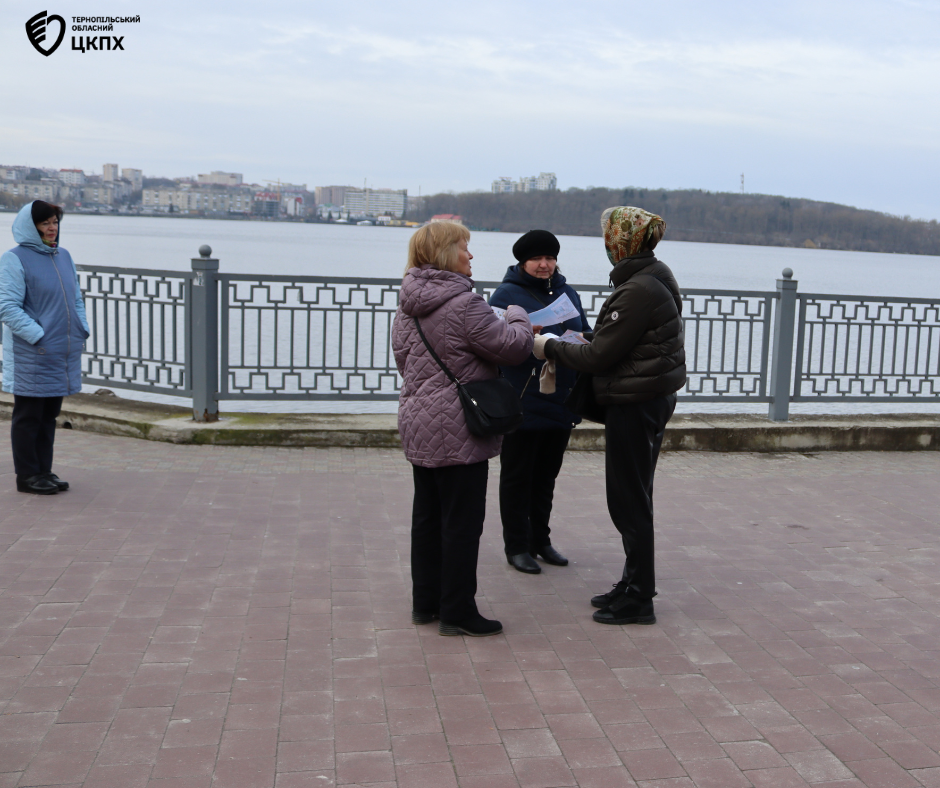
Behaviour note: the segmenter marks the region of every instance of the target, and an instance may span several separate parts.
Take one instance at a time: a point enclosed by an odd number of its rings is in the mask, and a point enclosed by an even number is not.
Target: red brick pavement
[[[185,447],[62,431],[57,438],[57,469],[74,490],[48,499],[15,493],[7,452],[0,463],[0,785],[104,788],[293,788],[330,785],[428,788],[595,788],[940,786],[940,597],[938,593],[938,454],[664,455],[657,481],[659,623],[651,627],[608,627],[592,623],[588,598],[611,584],[621,563],[619,542],[605,515],[602,456],[571,454],[558,486],[554,542],[573,562],[530,577],[510,570],[502,555],[492,467],[491,501],[480,561],[480,607],[503,621],[506,635],[487,639],[441,638],[433,626],[411,626],[408,576],[410,469],[396,451]]]

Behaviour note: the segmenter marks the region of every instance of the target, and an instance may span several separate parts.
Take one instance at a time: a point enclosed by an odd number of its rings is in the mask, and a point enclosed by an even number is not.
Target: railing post
[[[194,420],[198,422],[214,422],[218,420],[218,280],[219,260],[211,258],[212,249],[207,245],[199,247],[200,258],[191,260],[193,275],[191,292],[192,296],[190,313],[191,361],[193,409]]]
[[[789,267],[782,270],[783,279],[777,279],[777,289],[779,296],[774,325],[770,389],[772,398],[769,407],[769,420],[783,422],[788,421],[791,380],[791,372],[793,360],[794,330],[796,307],[797,280],[792,280],[793,272]]]

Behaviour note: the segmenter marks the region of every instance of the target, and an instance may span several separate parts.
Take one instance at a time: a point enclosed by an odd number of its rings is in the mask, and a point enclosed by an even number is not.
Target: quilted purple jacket
[[[519,306],[509,307],[504,320],[498,319],[484,299],[472,290],[472,281],[464,275],[423,266],[409,271],[404,278],[392,331],[392,345],[398,369],[403,378],[399,409],[399,429],[406,457],[414,465],[432,468],[480,462],[500,454],[501,437],[478,437],[469,432],[456,390],[424,345],[412,319],[418,317],[425,335],[437,354],[461,383],[498,377],[498,365],[514,366],[529,357],[533,344],[531,326],[525,311]]]

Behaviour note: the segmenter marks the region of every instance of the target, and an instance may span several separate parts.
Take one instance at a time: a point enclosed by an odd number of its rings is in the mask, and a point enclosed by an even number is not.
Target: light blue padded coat
[[[3,391],[21,396],[38,397],[67,396],[81,391],[81,355],[84,341],[90,335],[76,270],[68,251],[59,247],[45,246],[33,221],[30,202],[21,209],[13,223],[12,230],[17,246],[0,256],[0,320],[3,324]]]

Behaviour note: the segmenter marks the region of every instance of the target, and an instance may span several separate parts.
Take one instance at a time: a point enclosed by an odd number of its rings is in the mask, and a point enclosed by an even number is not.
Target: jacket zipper
[[[56,261],[57,249],[52,251],[52,255],[51,260],[58,277],[62,291],[66,309],[67,319],[67,351],[65,364],[66,378],[66,386],[68,389],[69,373],[69,362],[71,342],[71,315],[68,303],[68,299],[60,273],[56,265]]]

